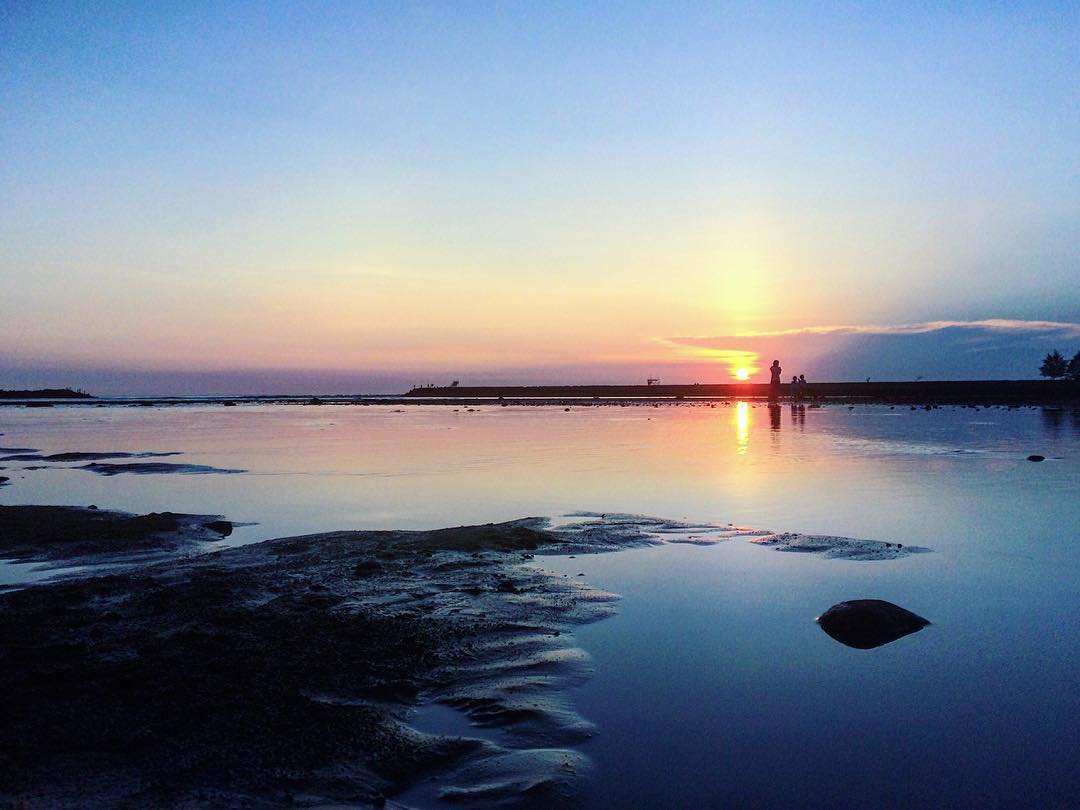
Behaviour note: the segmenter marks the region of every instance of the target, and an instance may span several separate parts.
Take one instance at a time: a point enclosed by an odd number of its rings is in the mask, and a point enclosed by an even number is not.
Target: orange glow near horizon
[[[688,345],[680,341],[659,338],[653,339],[676,353],[697,360],[726,365],[732,378],[741,381],[747,380],[761,369],[757,364],[760,356],[758,352],[747,349],[733,349]]]

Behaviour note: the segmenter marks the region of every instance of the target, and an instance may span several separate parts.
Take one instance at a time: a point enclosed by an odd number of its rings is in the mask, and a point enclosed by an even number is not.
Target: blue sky
[[[0,385],[60,376],[72,384],[168,387],[168,379],[211,374],[241,391],[272,374],[319,389],[319,381],[378,391],[426,376],[549,381],[572,377],[633,380],[660,369],[669,380],[729,379],[729,367],[673,350],[663,338],[731,336],[730,350],[767,354],[774,346],[745,334],[831,325],[880,325],[996,319],[1080,322],[1080,7],[1068,3],[828,4],[231,4],[15,3],[0,12],[0,338]],[[806,354],[793,342],[789,361],[840,378],[866,376],[840,349]],[[1016,376],[1016,352],[1038,353],[1056,335],[1026,331],[1024,341],[982,367],[987,376]],[[975,366],[962,353],[937,376],[959,377]],[[911,339],[875,337],[898,350]]]

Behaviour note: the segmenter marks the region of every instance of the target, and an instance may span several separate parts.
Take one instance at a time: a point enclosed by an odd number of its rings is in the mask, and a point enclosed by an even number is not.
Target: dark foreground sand
[[[614,596],[531,565],[533,554],[601,551],[663,541],[709,543],[741,538],[792,545],[799,537],[710,524],[692,525],[636,516],[581,514],[554,530],[543,518],[431,531],[341,532],[277,540],[29,588],[0,596],[0,804],[35,807],[276,806],[398,806],[393,797],[419,781],[434,777],[439,797],[462,806],[573,806],[588,782],[589,761],[572,747],[595,732],[566,699],[566,687],[588,676],[588,661],[567,630],[611,614]],[[56,560],[63,557],[55,538],[79,535],[78,559],[115,559],[117,541],[154,549],[209,539],[211,516],[137,516],[68,507],[0,507],[0,556]],[[500,742],[423,734],[406,724],[409,707],[434,700],[464,711],[475,725],[501,727]],[[841,538],[814,538],[803,550],[876,560],[915,551]],[[99,529],[110,523],[129,532],[125,541]]]
[[[435,769],[445,772],[445,795],[491,804],[511,800],[523,806],[568,802],[580,787],[586,760],[566,746],[593,732],[561,697],[560,687],[584,675],[584,660],[563,632],[574,624],[605,616],[613,597],[574,581],[515,565],[536,549],[557,547],[560,539],[528,521],[427,532],[350,532],[272,541],[121,573],[33,587],[0,597],[0,689],[5,697],[0,733],[0,801],[44,806],[158,806],[186,804],[265,806],[336,803],[373,805]],[[460,707],[479,723],[511,726],[512,747],[420,734],[403,723],[406,708],[422,696]],[[57,512],[65,526],[78,513],[99,522],[102,512],[69,509]]]

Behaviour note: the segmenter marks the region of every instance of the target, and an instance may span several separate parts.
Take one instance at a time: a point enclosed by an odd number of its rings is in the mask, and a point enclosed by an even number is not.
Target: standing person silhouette
[[[771,374],[769,396],[770,401],[774,401],[778,398],[780,390],[782,369],[778,360],[774,360],[769,370]]]

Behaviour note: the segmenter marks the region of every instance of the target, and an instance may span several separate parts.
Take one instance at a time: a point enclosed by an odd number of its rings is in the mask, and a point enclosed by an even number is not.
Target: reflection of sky
[[[530,408],[482,407],[473,412],[430,406],[319,406],[108,408],[58,407],[47,411],[0,408],[0,433],[6,446],[37,447],[44,451],[185,451],[175,460],[252,471],[237,476],[98,476],[84,470],[22,470],[17,462],[3,462],[13,483],[0,491],[3,503],[89,503],[141,511],[213,512],[260,523],[239,537],[259,537],[344,528],[436,527],[577,510],[617,511],[890,540],[901,522],[921,545],[1030,542],[1031,532],[1013,524],[1011,505],[1016,492],[1047,501],[1047,512],[1062,525],[1061,505],[1054,500],[1076,476],[1080,427],[1076,415],[1036,410],[944,408],[929,412],[874,406],[805,408],[783,403],[776,429],[764,405],[741,402],[708,406]],[[1051,459],[1039,466],[1022,460],[1033,452]],[[984,539],[974,528],[993,527]],[[1056,548],[1053,538],[1038,553]]]

